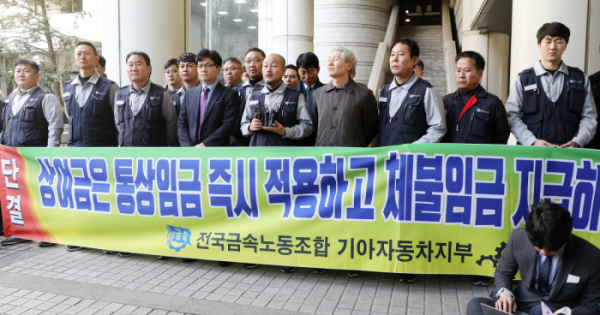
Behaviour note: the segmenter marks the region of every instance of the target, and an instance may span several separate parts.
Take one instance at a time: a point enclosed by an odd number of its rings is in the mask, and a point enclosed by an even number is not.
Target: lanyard
[[[472,96],[470,100],[467,102],[462,111],[458,119],[457,125],[459,123],[464,114],[472,107],[476,104],[478,100],[477,99],[475,96]]]

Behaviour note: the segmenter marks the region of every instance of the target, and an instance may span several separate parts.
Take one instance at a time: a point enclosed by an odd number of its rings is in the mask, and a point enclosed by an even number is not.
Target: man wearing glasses
[[[217,51],[204,49],[198,53],[198,68],[202,86],[188,90],[186,96],[182,101],[181,111],[178,121],[178,136],[182,147],[206,147],[229,146],[229,141],[235,127],[240,101],[239,94],[235,91],[222,85],[218,79],[218,75],[221,70],[222,60]]]

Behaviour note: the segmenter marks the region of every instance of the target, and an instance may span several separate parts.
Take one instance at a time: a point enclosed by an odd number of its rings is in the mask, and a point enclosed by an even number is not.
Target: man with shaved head
[[[309,136],[313,131],[312,121],[306,107],[305,97],[297,90],[291,89],[284,84],[282,78],[285,71],[285,59],[276,53],[267,56],[263,62],[262,72],[266,85],[261,90],[257,90],[252,93],[246,105],[241,124],[241,130],[243,135],[250,138],[250,146],[298,146],[298,140]],[[273,123],[270,127],[267,121],[262,121],[254,115],[261,112],[267,112],[274,116]]]

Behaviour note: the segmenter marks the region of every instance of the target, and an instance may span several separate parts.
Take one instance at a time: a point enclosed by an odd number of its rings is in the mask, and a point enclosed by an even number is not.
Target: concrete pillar
[[[258,25],[258,37],[259,48],[263,49],[267,54],[272,53],[273,51],[273,0],[259,0]]]
[[[493,32],[488,34],[488,54],[486,59],[487,87],[487,91],[497,95],[505,104],[508,96],[509,76],[509,60],[510,36],[503,33]]]
[[[586,53],[586,40],[588,36],[588,0],[571,0],[567,3],[562,0],[527,0],[513,4],[512,16],[511,54],[510,77],[510,85],[514,84],[518,73],[533,66],[541,58],[537,43],[536,35],[538,30],[544,23],[553,22],[560,22],[566,25],[571,30],[571,37],[566,50],[562,58],[567,65],[577,67],[585,71]],[[590,36],[597,36],[596,30],[590,29]],[[597,52],[598,47],[594,48]]]
[[[392,6],[397,2],[393,0],[314,0],[314,52],[319,58],[321,69],[319,77],[321,81],[325,83],[330,81],[326,66],[327,59],[331,50],[340,46],[345,47],[353,51],[357,59],[357,75],[354,80],[367,85],[379,43],[384,40]]]
[[[588,43],[587,52],[588,50],[587,59],[587,67],[586,72],[590,75],[595,73],[600,70],[600,36],[598,36],[597,30],[600,30],[600,1],[589,1],[588,24],[588,32],[587,37]],[[595,104],[599,107],[600,107],[600,104]]]
[[[125,57],[130,51],[143,51],[149,55],[153,69],[151,81],[162,86],[166,84],[162,69],[164,62],[169,59],[178,56],[186,50],[187,26],[186,16],[187,1],[139,0],[120,1],[116,0],[108,0],[103,2],[103,16],[105,29],[102,40],[104,56],[112,67],[107,67],[107,76],[121,85],[130,84],[126,74]]]
[[[314,33],[314,0],[279,0],[274,2],[273,7],[273,53],[281,54],[285,58],[287,63],[295,64],[297,57],[301,54],[307,52],[312,52],[314,49],[313,41]]]

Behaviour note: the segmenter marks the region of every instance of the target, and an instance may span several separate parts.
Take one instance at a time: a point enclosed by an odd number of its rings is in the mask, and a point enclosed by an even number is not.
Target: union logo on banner
[[[167,240],[167,244],[169,248],[174,250],[177,252],[184,248],[188,245],[191,245],[190,236],[191,238],[191,233],[189,229],[167,225],[166,226],[168,230]]]

